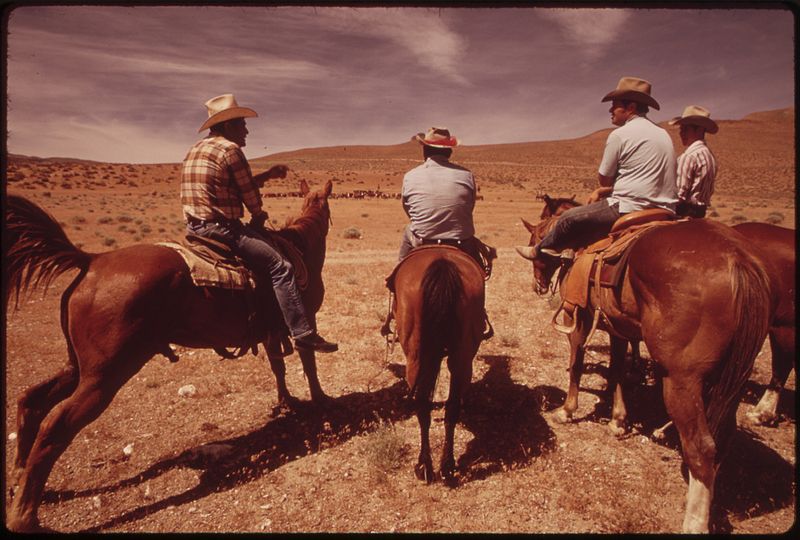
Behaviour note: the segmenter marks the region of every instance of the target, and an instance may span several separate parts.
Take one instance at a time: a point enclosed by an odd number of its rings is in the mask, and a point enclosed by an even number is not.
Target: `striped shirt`
[[[710,203],[718,168],[715,157],[703,140],[697,140],[688,146],[682,155],[677,158],[677,182],[679,199],[695,205],[708,206]]]
[[[212,220],[222,218],[233,220],[243,217],[243,204],[253,216],[262,213],[262,198],[253,179],[250,167],[240,147],[222,136],[210,136],[197,142],[189,151],[184,159],[182,172],[180,192],[181,202],[184,214],[202,220]]]

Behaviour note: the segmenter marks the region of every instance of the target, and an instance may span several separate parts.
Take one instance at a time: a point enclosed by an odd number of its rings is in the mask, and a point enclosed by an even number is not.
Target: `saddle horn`
[[[535,260],[534,252],[534,248],[530,246],[516,246],[515,249],[519,255],[526,259],[531,260]]]

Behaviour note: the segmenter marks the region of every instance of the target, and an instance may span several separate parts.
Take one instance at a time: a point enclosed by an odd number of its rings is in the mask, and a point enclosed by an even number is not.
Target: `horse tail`
[[[463,285],[460,275],[454,263],[446,259],[437,259],[427,269],[422,280],[422,308],[420,344],[420,381],[430,381],[430,385],[418,384],[418,387],[429,389],[428,400],[432,399],[436,381],[440,368],[441,359],[446,350],[452,350],[458,343],[459,314],[458,302]]]
[[[722,432],[735,425],[735,416],[742,390],[750,376],[755,359],[763,344],[770,325],[771,298],[769,278],[761,265],[749,257],[747,261],[735,261],[732,266],[732,290],[734,299],[732,307],[735,317],[733,336],[725,356],[725,361],[720,367],[720,371],[709,392],[706,410],[709,428],[715,440],[721,436],[726,439],[733,433]]]
[[[40,207],[23,197],[9,194],[6,199],[6,237],[4,241],[3,253],[6,264],[4,271],[4,305],[8,305],[9,296],[14,292],[14,308],[18,306],[20,294],[41,286],[47,289],[54,279],[69,270],[77,268],[82,271],[67,291],[73,290],[76,283],[86,272],[92,259],[92,255],[81,250],[70,241],[57,221]]]

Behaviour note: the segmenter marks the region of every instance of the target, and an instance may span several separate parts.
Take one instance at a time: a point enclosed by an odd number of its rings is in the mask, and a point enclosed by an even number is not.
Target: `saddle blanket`
[[[256,284],[251,272],[242,266],[221,261],[212,262],[200,256],[186,246],[172,242],[161,242],[157,244],[176,250],[181,255],[190,271],[191,279],[196,286],[207,287],[216,287],[236,290],[255,289]]]

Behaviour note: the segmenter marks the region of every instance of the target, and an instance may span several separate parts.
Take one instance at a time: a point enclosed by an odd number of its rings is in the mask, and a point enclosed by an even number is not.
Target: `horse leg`
[[[326,395],[322,389],[318,377],[314,350],[302,349],[298,349],[305,375],[308,381],[312,401],[317,405],[321,405],[330,401],[330,398]]]
[[[78,383],[78,370],[70,366],[51,378],[26,390],[18,401],[17,424],[17,446],[14,464],[14,471],[10,489],[15,487],[26,466],[27,460],[43,420],[53,407],[73,393]]]
[[[579,313],[574,313],[573,316],[578,318],[575,330],[567,336],[570,347],[569,384],[567,395],[563,406],[554,411],[554,419],[560,423],[566,423],[571,421],[574,413],[578,407],[578,400],[580,380],[582,375],[585,353],[586,326],[582,318]]]
[[[663,392],[665,405],[679,433],[684,460],[689,470],[689,485],[687,495],[686,508],[682,527],[684,533],[707,533],[717,470],[716,457],[716,446],[707,424],[703,402],[701,381],[698,377],[669,375],[663,379]]]
[[[755,425],[775,425],[777,421],[777,410],[780,394],[793,367],[795,350],[795,328],[778,328],[771,330],[769,336],[771,351],[772,376],[769,384],[762,397],[754,409],[748,412],[746,416],[749,422]]]
[[[278,416],[282,413],[290,412],[298,400],[290,394],[286,382],[286,368],[284,358],[279,355],[270,354],[268,349],[268,358],[272,370],[275,376],[278,396],[278,404],[272,409],[272,417]]]
[[[109,372],[82,374],[75,390],[70,396],[54,407],[42,422],[39,431],[29,453],[25,468],[19,483],[19,489],[8,511],[8,528],[15,531],[35,531],[40,529],[38,521],[38,509],[46,482],[54,465],[80,430],[93,421],[106,409],[119,389],[134,374],[126,369],[110,376],[112,380],[104,380],[103,376]]]
[[[452,480],[455,469],[454,448],[454,435],[456,424],[458,423],[462,407],[462,398],[471,380],[472,372],[472,356],[467,356],[455,350],[448,356],[448,367],[451,375],[449,393],[445,408],[445,439],[440,461],[440,470],[443,480],[448,481]]]
[[[610,363],[608,383],[608,388],[613,397],[611,416],[608,426],[611,432],[616,436],[621,436],[625,434],[627,430],[627,413],[623,397],[623,387],[624,373],[626,361],[625,356],[627,350],[628,344],[626,340],[612,335],[610,338]]]
[[[431,483],[435,480],[431,456],[429,432],[431,423],[432,397],[441,359],[428,359],[420,358],[421,368],[416,383],[416,388],[414,392],[414,398],[416,413],[420,429],[420,451],[417,463],[415,467],[415,473],[418,479],[423,480],[427,483]]]

